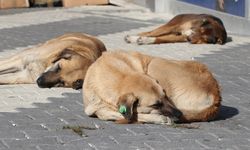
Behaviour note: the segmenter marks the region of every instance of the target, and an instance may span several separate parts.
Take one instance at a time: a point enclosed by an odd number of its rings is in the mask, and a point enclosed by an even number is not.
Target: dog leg
[[[138,45],[153,44],[167,43],[182,42],[186,42],[187,40],[187,36],[185,35],[181,35],[169,34],[171,35],[167,35],[158,37],[145,37],[143,36],[138,38],[136,42]]]
[[[128,43],[137,43],[137,41],[140,37],[141,36],[133,35],[126,35],[124,38],[124,40]]]
[[[147,32],[143,32],[138,34],[140,36],[153,37],[157,37],[170,34],[172,33],[176,33],[178,30],[178,26],[174,25],[169,25],[165,24],[167,25],[163,25],[151,31]]]
[[[20,71],[12,73],[4,74],[0,75],[0,85],[3,84],[30,84],[34,83],[33,79],[30,76],[26,70],[22,70],[24,71]]]
[[[124,37],[124,40],[128,43],[137,43],[138,45],[149,44],[154,44],[155,42],[156,37],[166,36],[170,34],[175,34],[179,32],[178,26],[174,25],[163,25],[158,28],[148,32],[144,32],[140,33],[137,35],[128,35]]]
[[[12,68],[8,68],[6,69],[0,70],[0,75],[12,73],[14,73],[18,71],[19,71],[19,69],[15,67],[10,67]]]
[[[173,120],[170,118],[166,116],[157,114],[138,114],[138,122],[150,123],[159,124],[165,124],[169,125],[173,124]]]
[[[95,112],[95,114],[98,118],[102,120],[113,121],[125,119],[124,118],[118,111],[115,111],[107,107],[104,107],[100,109]]]
[[[88,90],[85,86],[84,99],[84,103],[85,107],[84,109],[85,113],[89,116],[95,116],[102,120],[110,120],[112,121],[124,119],[124,117],[118,112],[118,108],[116,112],[115,109],[115,105],[114,108],[110,108],[107,104],[103,103],[101,99],[95,94],[94,94],[92,90]]]
[[[138,36],[134,35],[126,35],[128,36],[124,36],[126,37],[124,38],[127,43],[137,43],[138,45],[153,44],[155,41],[155,37]]]
[[[161,37],[156,37],[154,44],[167,43],[182,42],[184,42],[188,41],[187,38],[187,36],[185,35],[181,35],[169,34],[171,35],[159,36]]]
[[[0,60],[0,75],[4,74],[13,73],[14,73],[21,70],[21,65],[22,63],[20,59],[10,58],[8,59],[6,59]]]
[[[157,37],[161,36],[166,35],[177,32],[177,26],[175,26],[163,25],[158,28],[148,32],[144,32],[140,33],[137,35],[126,35],[124,38],[124,40],[128,43],[136,43],[140,45],[145,44],[154,44],[151,42],[153,42],[155,38],[153,37]],[[149,38],[146,38],[147,37]]]
[[[156,39],[155,37],[147,37],[141,36],[143,37],[139,37],[136,42],[138,45],[143,45],[150,44],[154,44]]]
[[[26,74],[24,70],[23,72],[22,69],[23,69],[21,60],[14,57],[11,57],[11,58],[0,60],[0,84],[13,84],[18,83],[24,79],[27,80]],[[30,81],[26,81],[29,83],[30,83]]]

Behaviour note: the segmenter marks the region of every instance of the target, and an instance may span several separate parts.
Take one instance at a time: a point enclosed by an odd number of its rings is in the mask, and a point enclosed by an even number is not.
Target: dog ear
[[[67,48],[63,50],[59,56],[61,58],[65,59],[69,59],[70,60],[73,55],[77,54],[77,53]]]
[[[126,105],[132,107],[133,104],[138,100],[134,94],[132,93],[126,93],[128,94],[124,94],[120,96],[118,100],[118,104],[116,105]]]
[[[117,105],[118,107],[118,111],[126,118],[124,119],[130,120],[134,119],[133,116],[134,118],[134,113],[137,113],[135,112],[136,110],[136,106],[138,103],[138,98],[132,93],[129,93],[125,94],[119,97]]]
[[[59,54],[56,58],[52,63],[54,63],[61,59],[65,59],[70,60],[73,55],[78,54],[73,51],[67,48],[65,49],[60,53]]]

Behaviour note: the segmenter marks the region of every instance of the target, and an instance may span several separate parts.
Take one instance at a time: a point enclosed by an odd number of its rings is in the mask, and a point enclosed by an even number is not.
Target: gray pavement
[[[17,150],[57,150],[117,149],[127,150],[134,149],[158,150],[173,149],[180,150],[185,149],[190,150],[207,149],[250,150],[250,123],[249,119],[250,113],[250,38],[237,35],[229,35],[233,40],[225,45],[192,45],[187,43],[152,45],[147,45],[139,46],[125,43],[123,40],[124,35],[148,30],[153,28],[172,17],[166,14],[154,14],[138,10],[119,8],[112,6],[100,6],[98,7],[83,7],[67,9],[62,9],[16,10],[5,12],[0,10],[0,58],[13,54],[25,48],[39,43],[67,32],[83,32],[98,36],[105,43],[109,50],[123,49],[130,50],[135,50],[152,55],[176,59],[194,59],[205,63],[213,71],[215,76],[220,84],[222,89],[223,104],[218,119],[210,122],[192,123],[191,125],[199,128],[193,129],[168,127],[164,125],[142,124],[120,125],[114,124],[113,122],[101,121],[96,118],[89,118],[84,114],[82,100],[81,91],[64,88],[41,89],[34,85],[0,85],[0,149]],[[69,129],[62,129],[66,126],[78,126],[82,126],[83,135],[81,136]]]

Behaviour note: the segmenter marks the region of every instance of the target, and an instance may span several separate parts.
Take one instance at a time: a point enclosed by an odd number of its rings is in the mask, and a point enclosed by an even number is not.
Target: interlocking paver
[[[33,9],[0,11],[0,58],[13,54],[29,46],[31,46],[67,32],[83,32],[98,36],[105,44],[109,50],[123,49],[130,50],[136,50],[148,54],[167,58],[182,59],[194,59],[203,62],[211,69],[221,86],[222,91],[223,105],[220,111],[219,117],[216,121],[200,123],[193,123],[189,125],[198,127],[197,129],[175,128],[162,125],[144,124],[118,125],[112,122],[102,121],[96,118],[90,118],[85,115],[83,111],[82,95],[81,91],[64,88],[41,89],[34,85],[0,85],[0,149],[18,150],[22,149],[27,150],[31,149],[34,150],[74,150],[85,149],[83,150],[104,149],[112,150],[121,149],[160,150],[170,149],[177,150],[190,149],[194,150],[203,149],[226,149],[239,150],[250,149],[250,112],[249,108],[250,88],[250,38],[238,35],[229,35],[233,40],[224,45],[194,45],[186,43],[177,43],[154,45],[142,45],[128,44],[124,42],[123,37],[128,34],[133,34],[154,28],[171,17],[167,14],[162,15],[144,12],[140,10],[131,10],[112,6],[104,7],[100,6],[98,7],[84,7],[65,9]],[[75,126],[77,125],[95,128],[94,130],[83,129],[83,137],[69,129],[63,129],[64,126]]]

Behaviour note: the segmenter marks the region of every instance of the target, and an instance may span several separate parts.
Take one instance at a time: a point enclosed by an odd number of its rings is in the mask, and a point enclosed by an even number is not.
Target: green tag
[[[121,105],[119,109],[119,111],[121,114],[125,114],[127,111],[127,109],[125,105]]]

